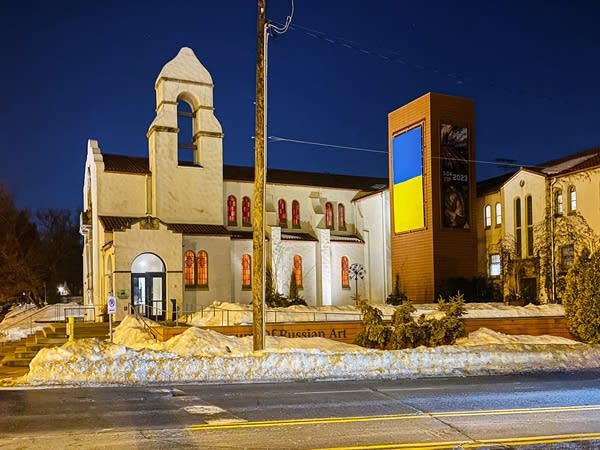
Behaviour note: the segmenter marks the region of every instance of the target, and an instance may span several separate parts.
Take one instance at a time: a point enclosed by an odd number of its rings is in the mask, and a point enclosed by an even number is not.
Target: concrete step
[[[15,351],[13,354],[15,358],[22,359],[28,359],[26,358],[32,359],[37,355],[38,351]]]
[[[18,358],[14,356],[6,356],[2,361],[2,365],[10,367],[28,367],[30,362],[31,362],[32,358]]]
[[[55,338],[38,338],[36,342],[36,344],[42,345],[53,344],[63,345],[68,339],[65,337],[57,337]]]

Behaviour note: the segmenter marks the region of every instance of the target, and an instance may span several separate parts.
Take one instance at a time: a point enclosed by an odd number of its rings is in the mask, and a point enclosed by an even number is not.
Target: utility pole
[[[265,101],[266,65],[265,61],[266,45],[266,0],[258,0],[257,42],[256,77],[255,150],[255,168],[252,219],[253,231],[252,295],[253,305],[253,351],[259,351],[264,349],[265,333],[265,294],[264,290],[265,256],[264,248],[265,236],[264,209],[266,164],[265,163]]]

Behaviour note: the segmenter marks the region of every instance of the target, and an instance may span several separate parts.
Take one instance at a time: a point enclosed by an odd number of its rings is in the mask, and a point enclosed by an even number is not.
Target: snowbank
[[[485,329],[472,333],[458,345],[391,351],[373,350],[320,338],[287,338],[267,336],[265,351],[252,352],[252,337],[237,338],[194,327],[164,343],[155,342],[147,337],[135,319],[129,318],[122,322],[116,330],[114,344],[94,339],[85,339],[66,343],[62,347],[41,350],[31,363],[27,381],[32,384],[140,384],[174,382],[255,382],[292,380],[407,378],[443,376],[459,376],[554,370],[569,370],[600,367],[600,346],[590,346],[563,338],[548,336],[508,336]]]

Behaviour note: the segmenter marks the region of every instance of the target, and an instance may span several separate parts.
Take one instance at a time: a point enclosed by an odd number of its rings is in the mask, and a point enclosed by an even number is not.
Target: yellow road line
[[[409,414],[387,415],[314,418],[292,419],[268,421],[242,422],[192,425],[186,429],[189,431],[197,431],[221,429],[258,428],[270,427],[301,426],[321,424],[337,424],[361,422],[387,421],[408,420],[436,418],[500,415],[517,414],[533,414],[556,413],[590,411],[600,410],[600,405],[590,405],[586,406],[547,407],[535,408],[523,408],[491,410],[460,411],[446,412],[437,412],[417,414]]]
[[[399,450],[403,449],[426,450],[441,450],[452,449],[459,445],[464,449],[475,449],[481,446],[493,444],[498,445],[539,445],[556,443],[580,442],[585,441],[600,440],[600,433],[567,434],[557,435],[503,438],[465,441],[458,440],[454,441],[389,444],[323,448],[314,450],[375,450],[394,449]]]

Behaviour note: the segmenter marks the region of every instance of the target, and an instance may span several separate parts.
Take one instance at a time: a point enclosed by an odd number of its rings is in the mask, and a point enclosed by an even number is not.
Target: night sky
[[[479,180],[503,173],[493,162],[498,158],[512,159],[518,165],[528,165],[600,145],[599,105],[600,53],[600,1],[504,1],[296,0],[293,28],[269,41],[268,136],[387,151],[387,113],[430,91],[469,97],[476,101],[477,176]],[[224,160],[226,164],[253,165],[253,149],[256,43],[256,4],[255,0],[193,1],[2,1],[0,5],[1,86],[0,129],[0,176],[14,196],[19,208],[55,208],[80,209],[87,138],[97,139],[103,152],[147,156],[146,132],[155,114],[154,82],[162,66],[184,46],[190,47],[213,76],[215,113],[224,128]],[[380,153],[283,142],[268,142],[268,167],[371,176],[387,177],[387,156]],[[282,23],[289,11],[289,0],[268,0],[267,19]]]

